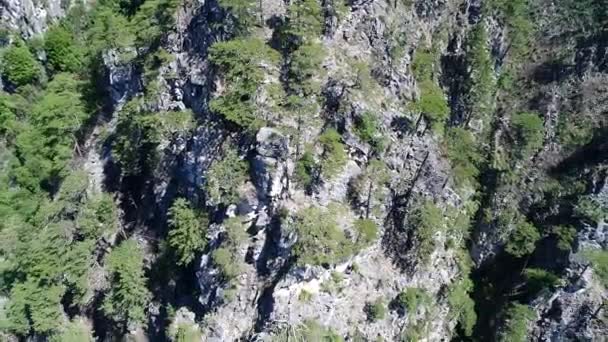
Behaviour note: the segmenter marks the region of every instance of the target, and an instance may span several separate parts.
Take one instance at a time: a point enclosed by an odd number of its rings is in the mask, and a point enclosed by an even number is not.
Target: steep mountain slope
[[[608,335],[608,245],[606,224],[605,107],[607,5],[601,1],[545,0],[284,1],[106,0],[88,2],[47,0],[46,4],[0,1],[2,24],[0,118],[0,212],[5,219],[0,222],[0,335],[6,340],[109,341],[119,339],[193,341],[446,341],[604,340]]]

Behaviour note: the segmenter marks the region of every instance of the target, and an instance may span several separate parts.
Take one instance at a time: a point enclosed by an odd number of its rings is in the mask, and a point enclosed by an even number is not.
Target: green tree
[[[241,128],[254,130],[261,125],[262,120],[256,116],[256,109],[255,96],[264,78],[264,74],[261,66],[262,62],[276,63],[279,59],[278,53],[270,48],[260,39],[250,38],[252,39],[237,39],[216,43],[210,47],[209,60],[218,67],[226,83],[222,93],[210,102],[210,108],[215,112],[221,115],[227,120],[235,124]]]
[[[521,158],[527,157],[542,147],[544,138],[544,134],[543,119],[535,113],[523,112],[514,115],[512,119],[512,123],[518,143],[518,153]]]
[[[476,179],[479,175],[479,166],[484,159],[479,152],[477,146],[474,136],[468,131],[459,127],[453,127],[448,130],[446,137],[445,144],[446,154],[452,165],[455,180],[457,185],[462,186],[474,186],[478,183]]]
[[[220,269],[225,279],[229,281],[231,280],[240,274],[242,267],[242,262],[240,253],[240,249],[247,237],[246,229],[242,222],[242,218],[238,217],[234,217],[227,220],[224,224],[225,229],[224,238],[219,248],[212,253],[212,258],[214,262]]]
[[[321,172],[326,177],[331,178],[340,173],[348,160],[348,156],[345,151],[345,147],[341,140],[341,135],[334,129],[329,128],[319,137],[319,141],[323,149],[323,156],[321,164]]]
[[[94,342],[95,340],[92,333],[91,328],[83,319],[77,317],[71,321],[63,325],[60,333],[56,335],[51,338],[51,342]]]
[[[321,35],[323,29],[324,21],[323,10],[321,6],[321,2],[317,0],[297,0],[290,3],[287,13],[288,21],[286,33],[296,36],[302,40],[309,41]]]
[[[526,305],[519,304],[515,303],[510,305],[506,310],[505,315],[505,323],[503,329],[498,334],[498,340],[504,342],[523,342],[527,341],[528,331],[528,324],[531,320],[535,319],[536,315],[533,309]]]
[[[536,294],[542,290],[546,288],[552,288],[559,284],[559,277],[552,273],[548,271],[542,269],[536,268],[527,268],[523,271],[526,278],[526,284],[528,289],[531,294]]]
[[[532,224],[524,220],[521,220],[516,223],[515,227],[511,233],[505,246],[505,250],[510,254],[516,257],[522,257],[533,252],[536,246],[536,242],[540,239],[540,235],[536,227]]]
[[[358,234],[357,242],[363,246],[368,246],[375,242],[377,238],[378,228],[377,224],[373,220],[367,219],[360,219],[354,222],[354,227]]]
[[[107,193],[104,193],[93,196],[84,206],[78,214],[76,222],[79,232],[84,238],[97,240],[103,236],[110,235],[117,231],[119,226],[118,209],[111,195]]]
[[[185,266],[189,264],[194,259],[195,255],[203,249],[206,243],[205,234],[206,228],[208,221],[206,217],[194,211],[191,207],[186,199],[178,198],[173,204],[169,210],[169,225],[171,229],[168,234],[168,243],[176,252],[178,259],[178,264]]]
[[[603,285],[608,289],[608,251],[604,250],[585,250],[582,255],[588,260],[589,260],[593,268],[595,274]]]
[[[147,280],[144,274],[143,265],[143,252],[138,245],[136,241],[131,239],[125,241],[111,251],[107,258],[107,269],[110,276],[111,287],[104,300],[103,305],[103,310],[106,315],[121,326],[128,327],[144,324],[146,319],[146,307],[151,297],[146,285]]]
[[[442,210],[429,200],[425,200],[416,206],[410,217],[410,224],[413,229],[415,229],[415,235],[419,244],[417,252],[419,258],[424,264],[430,260],[430,256],[435,249],[435,245],[434,234],[438,231],[444,229],[445,222]]]
[[[2,74],[9,82],[18,87],[33,83],[39,79],[40,75],[40,68],[39,64],[34,57],[25,44],[21,42],[17,42],[6,50],[2,56]]]
[[[240,199],[239,188],[248,180],[248,166],[247,162],[239,158],[237,152],[233,149],[228,149],[224,157],[220,160],[215,161],[209,169],[206,175],[205,191],[208,197],[207,201],[213,205],[217,205],[221,203],[228,204],[236,203]]]
[[[237,32],[243,34],[247,32],[250,28],[255,20],[256,15],[258,15],[261,8],[258,5],[258,1],[254,0],[220,0],[218,2],[221,7],[229,10],[236,20]]]
[[[375,115],[370,112],[365,112],[360,116],[355,119],[355,128],[354,132],[359,138],[370,145],[375,151],[380,152],[384,149],[384,145],[385,141],[380,130],[380,124],[378,119]]]
[[[88,116],[79,89],[81,84],[70,74],[58,74],[49,84],[43,97],[33,107],[29,122],[16,138],[15,148],[20,158],[13,171],[18,183],[33,191],[37,189],[41,183],[52,188],[68,173],[68,164],[72,157],[77,140],[77,134]]]
[[[118,114],[118,120],[115,133],[115,138],[113,142],[113,154],[125,175],[133,176],[142,174],[155,166],[158,156],[156,149],[161,140],[161,124],[158,116],[142,110],[141,107],[140,99],[136,99],[127,103]]]
[[[340,229],[332,212],[323,210],[315,207],[310,207],[300,211],[294,219],[294,227],[297,234],[297,241],[292,250],[297,260],[298,265],[311,265],[336,264],[352,254],[353,250],[353,244],[346,236],[344,231]]]
[[[375,301],[366,303],[364,310],[366,313],[369,321],[372,322],[384,319],[386,315],[386,306],[381,297]]]
[[[406,313],[413,315],[416,315],[417,311],[431,304],[432,303],[432,299],[429,295],[426,290],[419,288],[415,288],[407,288],[398,294],[392,306],[402,315]]]
[[[76,42],[72,33],[60,25],[58,25],[49,30],[45,36],[44,46],[50,69],[54,72],[70,72],[74,73],[80,71],[83,65],[82,56],[82,51]]]

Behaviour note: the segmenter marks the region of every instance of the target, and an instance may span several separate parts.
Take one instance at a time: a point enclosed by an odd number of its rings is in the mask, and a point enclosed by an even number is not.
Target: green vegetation
[[[242,218],[238,217],[228,219],[224,224],[225,230],[224,238],[219,248],[212,253],[212,258],[214,262],[219,268],[227,281],[231,280],[240,274],[243,261],[241,260],[240,251],[241,246],[248,236],[245,227],[242,222]]]
[[[561,145],[568,151],[572,151],[578,147],[583,146],[591,142],[594,131],[594,124],[589,116],[581,114],[578,115],[566,113],[560,113],[559,119],[558,130],[557,134]]]
[[[147,280],[144,274],[143,266],[144,258],[143,252],[135,240],[130,239],[125,241],[108,254],[107,267],[111,281],[111,287],[109,292],[105,298],[103,304],[103,311],[107,315],[118,325],[126,327],[136,325],[145,324],[146,320],[146,308],[151,297],[146,285]]]
[[[521,219],[516,222],[505,246],[505,250],[510,254],[516,257],[522,257],[533,252],[536,246],[536,242],[540,239],[540,234],[534,225],[522,219]]]
[[[206,241],[205,237],[206,229],[208,222],[207,218],[193,210],[187,200],[179,197],[173,204],[169,210],[169,225],[171,229],[168,234],[168,243],[176,252],[179,264],[183,266],[188,265],[194,258],[196,254],[202,250],[205,246]]]
[[[515,114],[512,118],[512,124],[518,144],[517,149],[519,157],[526,158],[540,149],[543,145],[544,135],[543,119],[535,113],[523,112]]]
[[[319,71],[325,55],[324,49],[320,43],[310,42],[300,46],[292,53],[288,73],[289,83],[291,91],[302,96],[310,96],[320,92],[320,85],[316,78],[319,77]]]
[[[302,289],[299,295],[298,296],[298,300],[301,302],[305,302],[303,303],[309,302],[312,300],[313,294],[303,289]]]
[[[372,214],[378,216],[388,194],[385,187],[390,182],[391,178],[389,171],[385,163],[377,159],[372,159],[368,164],[362,173],[357,176],[351,184],[353,192],[356,201],[362,201],[361,205],[364,205],[366,209],[365,216],[368,217]]]
[[[508,30],[508,35],[511,45],[511,54],[513,59],[517,61],[521,60],[528,52],[528,48],[534,29],[531,13],[529,6],[529,1],[525,0],[493,0],[487,3],[489,9],[498,11],[502,17]]]
[[[316,0],[297,0],[290,3],[287,12],[288,21],[286,31],[287,34],[297,37],[300,40],[309,41],[321,35],[323,29],[324,21],[323,10],[321,6],[321,2]]]
[[[373,302],[368,302],[365,307],[365,311],[367,315],[369,321],[371,322],[384,319],[386,315],[386,310],[387,312],[386,306],[382,298],[380,298]]]
[[[316,321],[312,320],[305,320],[304,323],[297,326],[284,326],[272,336],[272,342],[295,341],[341,342],[345,340],[331,328],[323,326]]]
[[[79,232],[86,238],[94,239],[96,240],[116,232],[119,224],[118,214],[115,202],[114,201],[110,194],[105,193],[103,194],[96,195],[86,202],[79,214],[76,221]]]
[[[76,318],[76,319],[69,322],[64,326],[62,331],[58,335],[51,338],[51,342],[91,342],[95,341],[90,326],[81,319]]]
[[[393,302],[392,306],[402,315],[406,313],[413,315],[415,315],[418,311],[423,309],[432,303],[432,299],[428,293],[424,289],[418,288],[406,288],[397,296]]]
[[[597,199],[597,198],[589,196],[580,197],[574,209],[574,214],[580,218],[589,222],[593,224],[597,224],[605,220],[606,216],[606,206]]]
[[[434,237],[435,233],[444,229],[445,222],[442,210],[435,205],[431,200],[424,200],[416,206],[409,219],[410,226],[415,230],[415,234],[418,244],[417,253],[419,260],[423,263],[427,263],[430,259],[431,255],[435,249],[436,245]]]
[[[368,246],[374,243],[377,238],[378,228],[377,224],[373,220],[367,219],[359,219],[354,223],[354,227],[358,234],[357,237],[357,243],[363,246]]]
[[[221,203],[226,204],[236,203],[239,199],[239,187],[245,183],[248,178],[248,166],[246,161],[240,159],[237,153],[234,149],[229,148],[221,160],[215,161],[207,172],[207,181],[205,185],[206,194],[210,197],[206,200],[213,205],[217,205]]]
[[[559,249],[564,251],[568,251],[572,249],[572,245],[576,238],[576,233],[577,233],[576,229],[570,226],[556,226],[552,231],[555,236],[557,237],[558,243],[557,245]]]
[[[313,154],[310,150],[306,150],[300,157],[297,161],[295,168],[295,175],[296,181],[307,189],[311,187],[318,173],[318,168],[314,158]]]
[[[40,78],[41,74],[40,66],[32,54],[24,43],[20,42],[11,46],[2,54],[1,65],[2,75],[12,84],[17,87],[23,86],[27,84],[31,84],[35,82]]]
[[[63,27],[61,26],[55,26],[46,33],[44,43],[45,52],[46,52],[50,69],[54,72],[78,72],[82,67],[82,52],[75,42],[72,33]]]
[[[15,164],[13,174],[18,183],[31,191],[36,191],[40,186],[53,189],[67,173],[68,163],[72,156],[74,146],[77,140],[77,133],[88,116],[79,91],[80,83],[68,74],[58,74],[48,85],[45,93],[32,107],[27,126],[22,129],[15,138],[15,149],[20,158],[19,162]]]
[[[450,109],[442,89],[432,80],[425,80],[419,83],[420,93],[420,99],[416,104],[417,110],[421,112],[430,123],[434,130],[439,131],[444,124],[450,113]]]
[[[142,110],[142,106],[141,99],[136,99],[127,103],[118,114],[118,121],[115,133],[115,139],[113,143],[113,155],[120,166],[123,174],[130,176],[136,176],[149,171],[155,166],[158,156],[156,152],[156,147],[160,142],[161,134],[159,116]]]
[[[454,127],[448,130],[445,141],[445,148],[447,156],[451,163],[456,184],[460,186],[471,186],[475,187],[477,183],[477,178],[480,172],[479,168],[483,158],[477,149],[477,144],[473,135],[468,131],[462,128]]]
[[[502,331],[499,332],[498,337],[498,341],[509,342],[523,342],[528,341],[527,337],[528,333],[528,324],[531,320],[535,319],[536,315],[533,309],[526,305],[518,304],[512,304],[506,309],[505,316],[505,325]]]
[[[608,251],[604,250],[586,250],[583,254],[586,259],[590,261],[590,262],[593,267],[594,273],[605,287],[608,288]]]
[[[354,132],[361,140],[369,144],[375,151],[380,152],[384,149],[385,142],[382,134],[380,131],[380,125],[376,116],[369,112],[365,112],[360,116],[355,118],[355,128]]]
[[[471,299],[470,294],[473,290],[473,283],[467,276],[461,280],[457,281],[450,286],[450,291],[448,297],[448,302],[450,306],[450,311],[453,316],[457,318],[459,325],[465,336],[472,336],[474,327],[477,320],[477,315],[475,311],[475,302]]]
[[[215,112],[221,115],[228,121],[241,128],[254,130],[260,126],[263,120],[256,116],[255,96],[264,78],[260,63],[264,62],[275,63],[280,59],[278,53],[266,45],[262,40],[252,38],[250,39],[237,39],[215,43],[209,50],[209,60],[218,67],[225,80],[225,87],[220,95],[211,101],[210,108]]]
[[[341,140],[341,136],[335,129],[328,129],[319,137],[319,141],[323,149],[323,152],[321,164],[321,172],[326,178],[331,178],[341,172],[342,169],[345,165],[348,159],[348,155],[345,151],[345,147]]]
[[[536,268],[528,268],[524,270],[524,274],[526,278],[526,283],[529,293],[535,294],[546,288],[553,288],[559,284],[559,277],[551,272],[542,269]]]
[[[488,44],[488,36],[483,21],[472,30],[469,42],[467,57],[467,62],[471,69],[468,81],[469,92],[466,100],[471,112],[471,118],[484,121],[484,125],[485,133],[488,133],[488,123],[494,108],[494,97],[496,90],[496,81],[494,75],[494,71],[492,58]]]
[[[252,25],[255,19],[255,17],[261,9],[258,5],[258,1],[252,0],[220,0],[218,2],[221,7],[226,9],[233,15],[236,20],[236,29],[238,33],[243,34],[247,32]]]
[[[345,259],[353,253],[353,243],[346,236],[343,230],[338,227],[335,216],[329,211],[323,211],[321,208],[311,207],[300,211],[295,218],[294,227],[298,235],[298,239],[292,250],[293,255],[297,258],[298,265],[312,265],[335,264]]]

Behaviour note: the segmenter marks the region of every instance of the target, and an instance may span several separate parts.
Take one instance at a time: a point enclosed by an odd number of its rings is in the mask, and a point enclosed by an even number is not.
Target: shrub
[[[544,133],[543,120],[536,113],[522,112],[524,113],[519,113],[513,116],[512,123],[518,143],[518,152],[520,157],[524,158],[529,156],[542,147],[544,138]]]
[[[183,266],[187,265],[194,259],[195,255],[203,249],[206,243],[205,234],[206,228],[208,221],[206,217],[194,211],[190,206],[187,200],[182,198],[178,198],[169,209],[169,225],[171,229],[168,234],[168,243],[176,252],[178,259],[178,264]]]
[[[540,235],[536,227],[532,224],[522,219],[518,222],[516,224],[508,239],[505,249],[508,253],[516,257],[522,257],[533,252],[536,246],[536,242],[540,239]]]
[[[40,68],[39,64],[26,46],[22,43],[19,42],[8,48],[4,53],[2,57],[2,75],[12,84],[17,87],[33,83],[40,78]]]
[[[313,294],[303,289],[302,289],[299,295],[298,296],[298,300],[301,302],[309,302],[312,300]]]
[[[381,298],[380,298],[375,301],[366,303],[364,310],[366,312],[368,320],[371,322],[384,319],[386,315],[386,306]]]
[[[352,254],[353,247],[351,242],[346,236],[343,230],[338,227],[334,216],[330,213],[314,207],[310,207],[299,212],[295,218],[294,223],[294,227],[297,234],[297,241],[292,250],[298,265],[312,265],[335,264],[343,260]]]
[[[325,177],[331,178],[339,173],[345,165],[348,160],[348,157],[345,151],[345,147],[341,140],[340,134],[334,129],[328,129],[318,138],[323,148],[323,159],[321,163],[321,171]]]
[[[240,197],[238,189],[248,180],[248,165],[246,161],[240,159],[237,153],[234,149],[228,149],[222,159],[214,162],[207,172],[205,188],[208,202],[213,205],[224,204],[229,204],[236,203]]]
[[[505,342],[523,342],[527,341],[528,329],[528,324],[531,320],[535,319],[536,315],[533,309],[526,305],[518,304],[512,304],[506,309],[505,316],[505,325],[498,335],[498,340]]]

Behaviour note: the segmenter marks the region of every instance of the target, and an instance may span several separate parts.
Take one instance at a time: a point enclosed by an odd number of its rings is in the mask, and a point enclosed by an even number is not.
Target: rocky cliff
[[[295,2],[272,0],[257,1],[253,27],[244,39],[238,34],[239,7],[229,2],[183,0],[171,8],[172,23],[154,46],[116,46],[104,50],[99,65],[103,103],[83,139],[83,153],[75,156],[74,166],[87,172],[89,193],[111,192],[120,209],[121,234],[108,241],[109,250],[129,235],[145,249],[145,264],[153,297],[146,311],[148,325],[129,326],[130,334],[156,341],[174,337],[179,327],[188,326],[201,341],[331,340],[374,341],[516,340],[515,329],[527,340],[557,341],[572,340],[599,341],[608,337],[605,268],[585,255],[608,248],[605,219],[589,220],[581,211],[581,200],[605,204],[603,133],[606,61],[605,31],[564,25],[568,1],[526,1],[524,10],[509,2],[472,0],[358,1],[304,1],[299,13]],[[256,123],[244,128],[218,110],[216,100],[228,96],[235,82],[215,54],[214,45],[241,39],[259,40],[271,52],[236,72],[236,79],[247,78],[249,72],[261,75],[250,100]],[[177,113],[192,113],[192,124],[165,130],[151,150],[155,157],[138,173],[125,173],[124,157],[117,155],[126,113],[137,100],[139,108],[158,115],[163,123]],[[177,198],[183,198],[209,216],[205,246],[188,267],[180,268],[172,261],[167,265],[164,241],[172,222],[170,209]],[[70,8],[69,2],[1,1],[0,16],[4,25],[27,39],[41,34]],[[290,26],[309,10],[317,16],[320,34],[285,43]],[[109,341],[118,336],[94,310],[94,301],[77,313],[90,318],[96,338]],[[593,129],[581,144],[564,139],[582,132],[572,115],[582,116]],[[236,272],[228,270],[217,255],[227,250]],[[523,320],[509,310],[516,303],[530,311]],[[533,112],[541,126],[527,128],[524,114]],[[253,53],[240,46],[240,56],[265,54],[258,45]],[[558,229],[571,228],[565,239]],[[243,175],[233,164],[245,165]],[[535,231],[521,233],[529,225]]]

